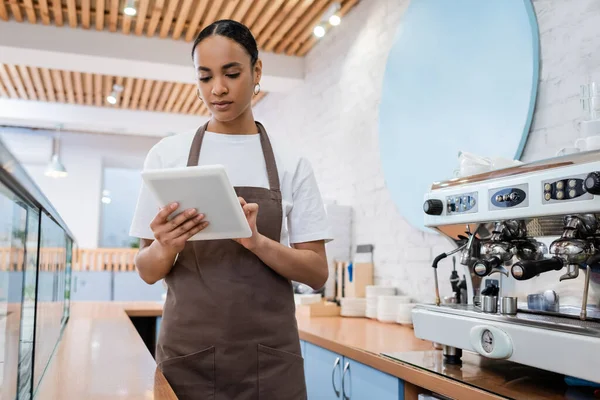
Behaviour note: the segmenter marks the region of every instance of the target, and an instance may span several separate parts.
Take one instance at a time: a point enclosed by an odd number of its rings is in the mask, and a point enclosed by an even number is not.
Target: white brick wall
[[[376,283],[396,285],[401,291],[423,301],[433,297],[433,275],[431,263],[433,256],[449,249],[444,238],[414,230],[398,213],[385,186],[379,160],[377,125],[382,81],[388,53],[409,0],[364,0],[308,54],[306,83],[287,95],[271,94],[256,107],[256,118],[265,123],[271,134],[285,137],[312,162],[323,196],[354,207],[355,212],[353,221],[355,244],[370,243],[375,245]],[[600,4],[597,0],[534,0],[540,27],[542,67],[536,114],[524,156],[526,161],[552,156],[559,148],[573,143],[579,134],[579,121],[583,114],[579,105],[579,85],[592,76],[600,78]],[[443,294],[449,294],[450,288],[448,281],[452,263],[448,259],[440,264],[440,280]]]

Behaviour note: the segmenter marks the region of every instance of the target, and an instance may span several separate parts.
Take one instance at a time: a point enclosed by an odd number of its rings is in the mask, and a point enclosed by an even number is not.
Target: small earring
[[[201,98],[199,89],[196,89],[196,94],[198,99],[202,102],[203,102],[202,98]]]
[[[254,88],[254,95],[258,95],[258,92],[259,94],[261,88],[259,83],[257,83]]]

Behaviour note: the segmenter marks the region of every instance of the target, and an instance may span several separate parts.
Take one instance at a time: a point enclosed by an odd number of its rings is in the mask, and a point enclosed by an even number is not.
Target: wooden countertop
[[[300,338],[403,379],[409,387],[418,386],[452,398],[487,400],[507,397],[517,399],[557,399],[576,398],[566,396],[562,386],[548,380],[553,374],[541,374],[544,380],[537,382],[535,375],[541,371],[520,366],[516,373],[512,364],[512,370],[497,363],[492,367],[476,355],[464,354],[462,366],[444,366],[440,350],[433,350],[431,343],[415,338],[412,328],[360,318],[323,317],[311,318],[298,315]],[[115,399],[177,399],[128,316],[161,316],[163,304],[151,302],[118,302],[104,303],[72,303],[70,319],[38,390],[38,399],[85,399],[94,400]],[[402,361],[382,356],[381,353],[392,353]]]
[[[36,400],[76,399],[97,400],[121,399],[132,400],[176,400],[177,398],[162,374],[156,367],[156,363],[128,316],[160,316],[162,312],[162,304],[150,302],[99,302],[73,302],[71,306],[71,314],[59,343],[38,389]]]

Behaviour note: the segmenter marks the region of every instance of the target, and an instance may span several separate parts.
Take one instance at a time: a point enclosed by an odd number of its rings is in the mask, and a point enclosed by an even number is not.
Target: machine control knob
[[[511,201],[515,201],[519,199],[519,197],[518,193],[514,192],[511,192],[509,195],[509,197]]]
[[[595,171],[597,172],[593,172],[589,173],[584,182],[585,189],[586,189],[588,193],[590,193],[594,195],[600,195],[600,172]]]
[[[441,215],[443,211],[443,203],[441,200],[435,199],[429,199],[424,202],[423,208],[424,212],[429,215]]]

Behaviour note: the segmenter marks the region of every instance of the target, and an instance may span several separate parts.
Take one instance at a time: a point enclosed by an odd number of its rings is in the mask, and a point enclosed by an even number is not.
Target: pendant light
[[[58,134],[53,137],[53,153],[50,161],[45,172],[45,175],[52,178],[65,178],[68,174],[66,169],[60,160],[59,155],[59,139]],[[59,127],[59,133],[61,127]]]

